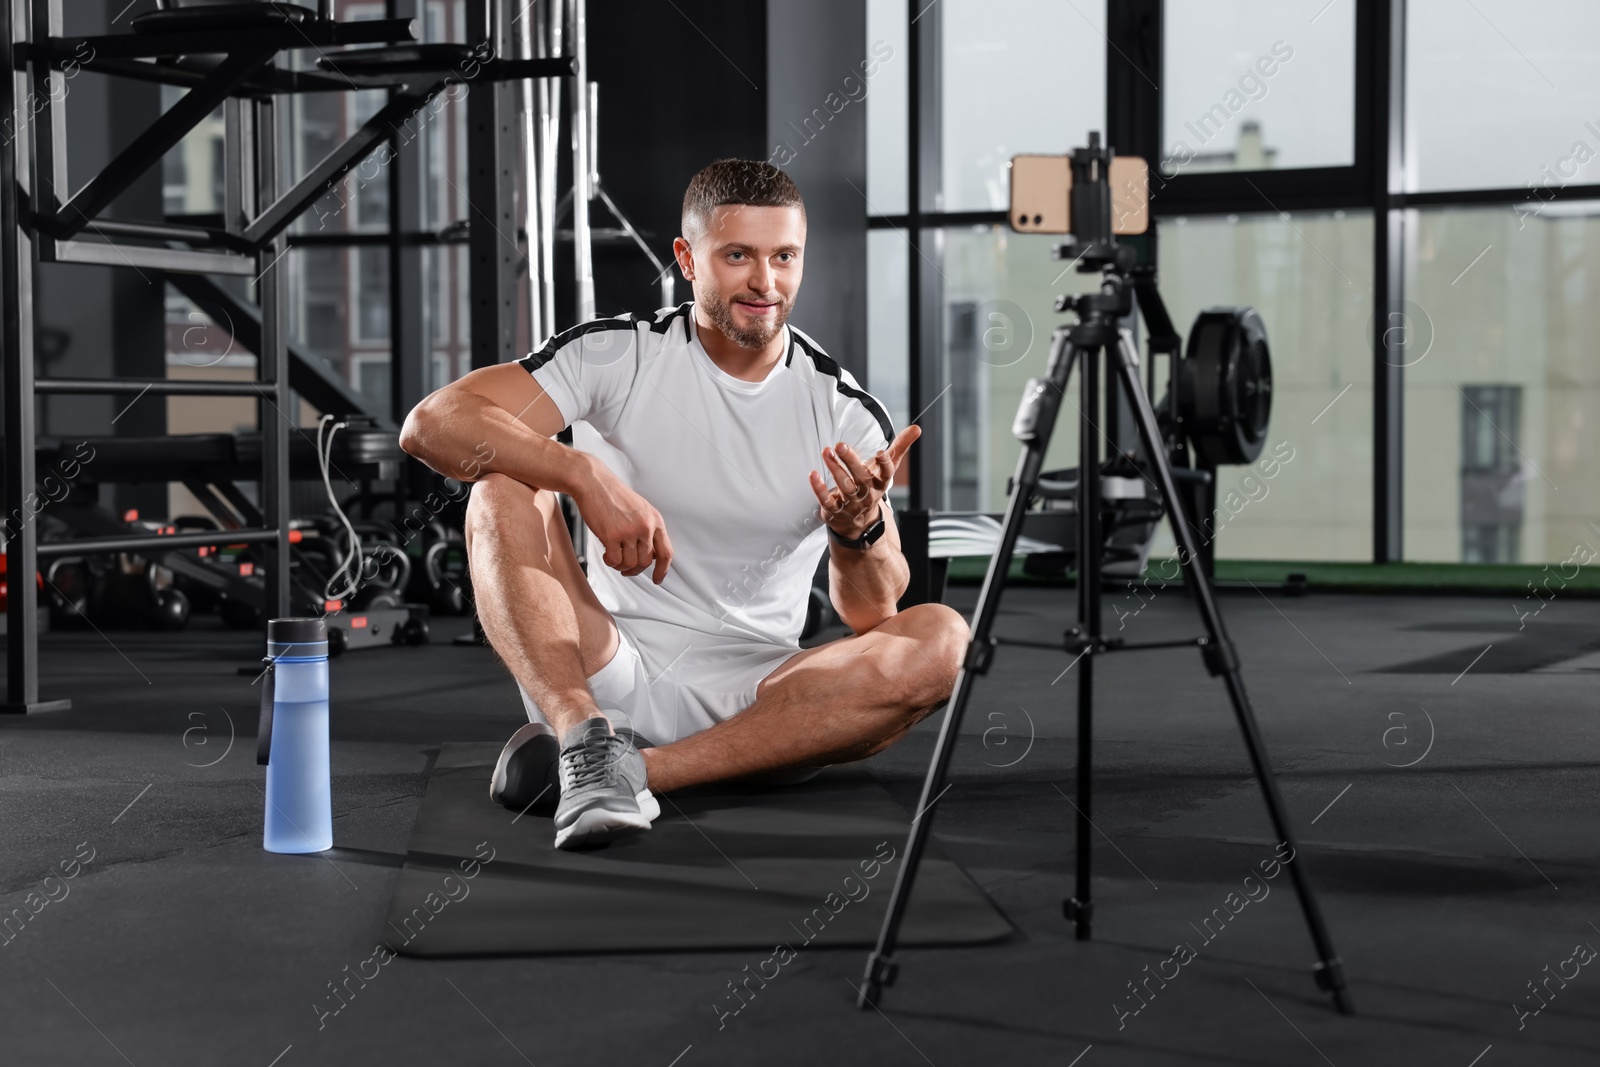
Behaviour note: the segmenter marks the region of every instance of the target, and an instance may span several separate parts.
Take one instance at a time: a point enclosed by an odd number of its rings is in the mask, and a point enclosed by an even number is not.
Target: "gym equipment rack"
[[[295,392],[327,414],[364,414],[393,430],[392,414],[372,412],[322,362],[288,343],[282,260],[289,247],[288,228],[337,182],[385,142],[395,145],[400,195],[391,198],[391,242],[400,242],[406,204],[421,205],[419,152],[399,150],[406,122],[453,85],[467,84],[468,198],[475,208],[465,230],[470,250],[472,365],[484,367],[513,357],[518,257],[502,235],[519,231],[509,157],[524,151],[531,317],[536,338],[553,322],[554,189],[561,88],[568,83],[576,196],[572,204],[579,319],[594,314],[588,219],[590,163],[585,0],[544,0],[525,6],[506,0],[467,0],[466,44],[417,41],[418,0],[389,0],[385,19],[338,21],[332,0],[311,7],[269,0],[184,7],[168,0],[132,19],[132,32],[82,37],[63,36],[63,0],[0,0],[0,18],[9,36],[0,95],[5,134],[0,150],[0,344],[5,360],[5,493],[11,509],[36,492],[35,397],[54,394],[244,396],[259,400],[261,524],[217,533],[123,534],[40,544],[35,523],[25,521],[4,546],[8,573],[31,576],[51,556],[172,549],[203,544],[260,544],[267,555],[266,618],[289,614],[289,439]],[[238,338],[257,354],[257,380],[245,382],[34,377],[33,278],[41,261],[167,271],[177,289],[201,304],[225,307]],[[65,79],[73,68],[184,87],[189,90],[82,187],[67,194]],[[218,226],[108,219],[100,213],[220,105],[224,114],[223,216]],[[278,98],[285,94],[387,88],[390,101],[297,181],[279,188]],[[0,712],[23,713],[70,708],[70,698],[41,699],[38,682],[36,583],[13,580],[7,604],[7,693]],[[258,287],[258,311],[207,275],[253,278]],[[422,386],[423,353],[401,353],[398,336],[394,356],[416,364],[407,373],[411,393]],[[317,52],[319,72],[291,69],[287,54],[308,49]],[[420,298],[420,270],[402,271],[390,303],[410,284]],[[526,122],[516,124],[516,81],[522,81]]]

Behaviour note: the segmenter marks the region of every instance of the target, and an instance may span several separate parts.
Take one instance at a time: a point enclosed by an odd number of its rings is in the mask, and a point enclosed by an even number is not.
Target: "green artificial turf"
[[[1565,565],[1406,563],[1380,564],[1340,562],[1219,560],[1216,565],[1216,579],[1221,583],[1251,583],[1281,587],[1291,573],[1303,574],[1310,591],[1450,593],[1457,592],[1527,596],[1535,589],[1545,598],[1554,593],[1600,596],[1600,562],[1579,568],[1576,563]],[[980,584],[988,569],[988,557],[959,557],[949,560],[949,584]],[[1007,584],[1072,585],[1073,574],[1057,578],[1023,575],[1021,558],[1013,558],[1007,576]],[[1145,574],[1172,574],[1176,563],[1152,561]]]

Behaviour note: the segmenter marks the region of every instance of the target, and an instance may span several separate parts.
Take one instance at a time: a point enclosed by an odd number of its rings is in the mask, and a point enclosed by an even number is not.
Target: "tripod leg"
[[[1319,958],[1314,974],[1319,987],[1331,994],[1341,1014],[1353,1014],[1340,959],[1335,952],[1297,850],[1284,806],[1241,676],[1236,652],[1224,629],[1211,586],[1182,511],[1181,502],[1151,406],[1139,383],[1137,351],[1127,335],[1120,335],[1118,368],[1120,379],[1135,414],[1143,445],[1156,470],[1186,581],[1191,586],[1210,639],[1203,651],[1209,673],[1223,676],[1255,774],[1261,786],[1275,834],[1291,850],[1292,862],[1286,863]]]
[[[1049,379],[1031,379],[1012,430],[1026,445],[1017,466],[1000,541],[986,574],[971,627],[972,636],[945,711],[882,927],[873,952],[869,956],[856,1003],[863,1009],[877,1004],[883,988],[893,982],[898,967],[893,958],[900,926],[934,816],[934,805],[943,792],[945,778],[974,676],[986,673],[995,646],[990,634],[1026,508],[1035,490],[1061,397],[1076,354],[1067,329],[1061,328],[1053,335]]]
[[[1063,903],[1063,915],[1073,922],[1076,940],[1088,940],[1092,934],[1093,903],[1091,897],[1092,853],[1092,784],[1094,667],[1100,639],[1100,548],[1102,541],[1100,526],[1100,430],[1096,419],[1100,398],[1100,348],[1084,350],[1079,378],[1079,453],[1077,505],[1077,659],[1077,743],[1074,895]]]
[[[1079,653],[1077,696],[1077,752],[1076,775],[1075,866],[1074,895],[1063,903],[1063,915],[1073,923],[1076,940],[1089,940],[1092,932],[1093,902],[1091,898],[1092,828],[1091,815],[1092,793],[1093,707],[1094,632],[1084,627],[1080,616],[1081,641],[1086,643]],[[1079,583],[1085,584],[1084,572],[1080,562]]]

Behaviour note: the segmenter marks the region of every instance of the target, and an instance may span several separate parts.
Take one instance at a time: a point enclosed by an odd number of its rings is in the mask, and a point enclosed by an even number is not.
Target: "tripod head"
[[[1056,311],[1075,311],[1086,321],[1102,322],[1127,314],[1131,306],[1126,275],[1138,262],[1135,250],[1116,242],[1115,234],[1141,234],[1148,226],[1147,165],[1137,157],[1117,157],[1113,148],[1102,144],[1098,130],[1088,133],[1088,145],[1061,156],[1017,156],[1012,162],[1010,224],[1019,232],[1068,234],[1068,241],[1053,247],[1053,257],[1074,262],[1078,273],[1104,272],[1107,276],[1101,293],[1058,297]]]
[[[1118,156],[1110,146],[1102,144],[1098,131],[1089,132],[1087,146],[1059,156],[1016,156],[1012,161],[1010,226],[1018,232],[1067,234],[1070,240],[1054,249],[1056,258],[1075,260],[1081,274],[1111,267],[1124,273],[1136,263],[1136,253],[1116,243],[1115,236],[1143,234],[1148,228],[1148,165],[1138,156]]]
[[[1116,243],[1113,233],[1113,212],[1111,174],[1115,151],[1109,146],[1102,146],[1098,131],[1091,131],[1088,136],[1088,146],[1074,149],[1067,158],[1071,178],[1069,196],[1071,233],[1069,240],[1053,249],[1054,258],[1078,261],[1078,273],[1090,273],[1110,267],[1121,273],[1131,269],[1136,259],[1133,250]]]
[[[1118,320],[1131,312],[1133,287],[1128,273],[1132,267],[1133,252],[1122,246],[1114,246],[1116,257],[1109,262],[1100,263],[1096,267],[1086,268],[1080,264],[1078,273],[1087,273],[1095,269],[1101,270],[1105,276],[1099,292],[1080,294],[1065,294],[1057,297],[1053,306],[1057,312],[1073,311],[1086,324]],[[1058,245],[1053,254],[1055,259],[1076,258],[1069,255],[1071,244]]]

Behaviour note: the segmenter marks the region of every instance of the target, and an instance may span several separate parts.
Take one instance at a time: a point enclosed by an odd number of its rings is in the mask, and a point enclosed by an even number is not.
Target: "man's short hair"
[[[805,207],[797,186],[782,170],[765,161],[727,158],[710,163],[692,178],[684,196],[681,221],[683,236],[695,245],[710,230],[714,208],[730,205],[788,207],[798,207],[804,218]]]

